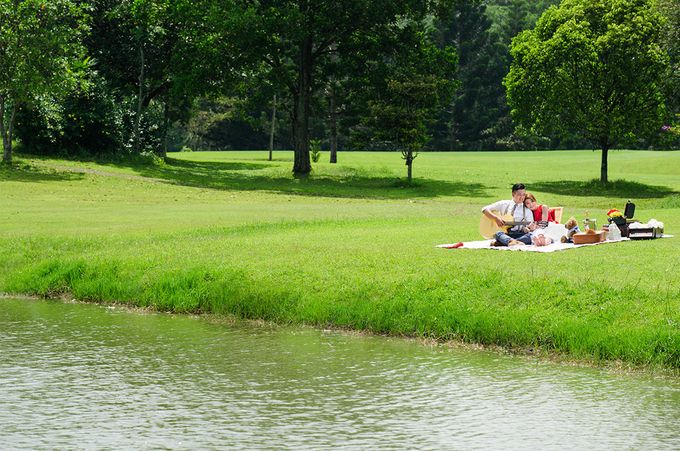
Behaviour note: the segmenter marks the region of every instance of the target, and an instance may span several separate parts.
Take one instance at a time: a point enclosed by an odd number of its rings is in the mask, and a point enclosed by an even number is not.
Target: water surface
[[[680,449],[680,380],[646,375],[614,374],[591,368],[580,368],[487,352],[431,347],[404,340],[355,336],[323,331],[218,323],[207,318],[131,312],[99,306],[38,301],[0,299],[0,448],[5,449],[84,449],[308,448],[407,449]]]

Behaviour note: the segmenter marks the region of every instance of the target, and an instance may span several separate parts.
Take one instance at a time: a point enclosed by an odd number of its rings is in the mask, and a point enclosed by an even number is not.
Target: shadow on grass
[[[268,161],[256,162],[214,162],[196,161],[166,158],[166,164],[155,164],[153,159],[141,157],[101,159],[89,157],[61,157],[68,160],[129,169],[138,175],[171,184],[226,191],[267,191],[295,195],[315,197],[367,198],[382,199],[431,198],[442,196],[487,197],[486,186],[479,183],[454,182],[421,178],[415,177],[411,184],[379,169],[368,171],[352,168],[342,168],[341,172],[333,174],[314,173],[302,178],[295,178],[289,169]],[[65,171],[52,172],[27,166],[18,172],[16,167],[7,170],[8,177],[0,173],[0,179],[21,179],[25,181],[56,180],[76,180],[85,176],[81,173]],[[49,160],[50,157],[23,155],[38,160]]]
[[[441,196],[464,196],[469,197],[486,196],[484,185],[477,183],[462,183],[416,178],[412,184],[389,175],[369,175],[357,170],[348,169],[342,174],[313,174],[303,178],[295,178],[292,174],[286,175],[257,172],[263,169],[277,170],[271,164],[263,163],[219,162],[198,162],[168,158],[166,165],[131,166],[141,175],[163,180],[174,184],[220,190],[259,190],[306,196],[358,198],[409,198],[413,197],[430,198]]]
[[[189,171],[205,172],[218,170],[219,171],[240,171],[265,169],[271,167],[271,165],[264,163],[227,162],[201,162],[169,158],[166,158],[166,163],[171,166],[185,169]]]
[[[36,183],[37,182],[64,181],[70,181],[83,179],[86,174],[71,172],[55,171],[19,163],[20,164],[13,164],[11,167],[4,164],[0,164],[0,181],[12,181]]]
[[[647,198],[662,198],[678,193],[667,187],[644,184],[625,180],[616,180],[603,185],[598,179],[587,181],[560,181],[531,183],[531,189],[537,191],[568,196],[603,197],[615,197],[636,199]]]

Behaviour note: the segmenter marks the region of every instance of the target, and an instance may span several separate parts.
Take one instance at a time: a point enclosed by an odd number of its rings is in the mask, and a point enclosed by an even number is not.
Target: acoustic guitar
[[[495,211],[492,211],[492,213],[502,218],[505,222],[505,226],[500,226],[493,220],[482,214],[479,227],[480,234],[486,239],[491,239],[499,231],[507,233],[509,229],[515,226],[520,225],[524,226],[528,225],[533,221],[523,221],[519,222],[515,221],[512,215],[508,214],[502,215]]]

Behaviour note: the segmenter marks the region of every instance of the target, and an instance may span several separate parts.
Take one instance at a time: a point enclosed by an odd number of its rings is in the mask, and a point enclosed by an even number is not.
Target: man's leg
[[[503,232],[498,231],[494,236],[494,237],[498,243],[503,246],[508,246],[509,242],[513,240],[510,236]]]
[[[510,246],[522,245],[531,244],[531,240],[530,233],[525,234],[520,231],[509,231],[506,236],[510,239],[503,245]],[[526,237],[526,236],[529,236],[528,243]]]

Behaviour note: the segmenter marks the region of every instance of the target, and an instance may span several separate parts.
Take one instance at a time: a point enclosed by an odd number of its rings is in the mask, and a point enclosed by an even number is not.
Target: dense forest
[[[109,0],[63,0],[18,2],[0,1],[4,21],[0,28],[0,57],[6,64],[0,78],[0,115],[5,149],[14,139],[27,151],[35,153],[75,154],[157,153],[181,150],[296,149],[295,172],[309,172],[309,146],[330,149],[332,162],[337,159],[337,151],[401,149],[405,159],[418,150],[502,150],[552,148],[590,148],[594,144],[576,130],[549,131],[517,127],[511,116],[505,81],[512,65],[512,42],[523,30],[531,30],[545,11],[560,4],[559,0],[492,0],[392,1],[344,0],[324,1],[292,0],[231,1]],[[678,148],[680,142],[675,132],[678,112],[678,5],[674,0],[659,0],[651,3],[664,17],[659,40],[670,70],[663,77],[663,125],[659,133],[629,134],[623,144],[631,148]],[[34,67],[29,71],[20,61],[31,61]]]

